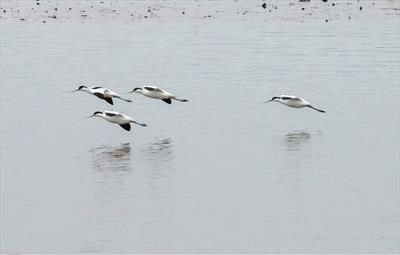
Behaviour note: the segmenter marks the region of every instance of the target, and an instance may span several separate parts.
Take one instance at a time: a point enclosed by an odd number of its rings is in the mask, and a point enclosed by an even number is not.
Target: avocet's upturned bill
[[[128,116],[125,115],[114,111],[107,111],[107,110],[103,112],[99,111],[94,112],[94,114],[88,117],[99,117],[108,121],[112,123],[120,125],[124,130],[130,131],[131,127],[130,123],[133,123],[144,127],[147,126],[146,124],[137,122]]]
[[[113,101],[112,98],[117,98],[127,102],[132,102],[131,100],[122,98],[121,96],[109,89],[101,87],[93,87],[89,88],[85,86],[80,86],[75,90],[70,92],[83,91],[93,95],[97,96],[97,97],[106,101],[110,104],[113,105]]]
[[[290,107],[297,108],[309,107],[310,108],[320,112],[325,113],[325,111],[323,110],[318,109],[314,107],[307,101],[301,98],[295,96],[287,95],[281,95],[280,97],[276,96],[275,96],[270,100],[266,102],[266,103],[274,101],[274,102],[278,102]]]
[[[184,99],[179,99],[170,93],[164,90],[154,86],[145,86],[141,88],[139,87],[135,88],[130,92],[128,93],[132,93],[135,92],[151,98],[158,99],[159,99],[171,105],[172,99],[175,100],[182,102],[188,102],[188,100]]]

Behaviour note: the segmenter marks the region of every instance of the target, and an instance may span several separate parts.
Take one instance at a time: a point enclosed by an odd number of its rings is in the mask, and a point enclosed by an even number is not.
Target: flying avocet
[[[279,96],[275,96],[270,100],[266,102],[266,103],[274,101],[274,102],[278,102],[290,107],[297,108],[299,108],[308,107],[320,112],[325,113],[325,111],[323,110],[318,109],[314,107],[307,101],[301,98],[295,96],[287,95],[283,95]]]
[[[99,111],[93,112],[95,113],[87,118],[94,117],[99,117],[108,121],[115,124],[119,124],[122,128],[128,131],[130,131],[131,127],[130,123],[133,123],[144,127],[147,126],[146,124],[137,122],[128,116],[125,115],[114,111],[107,111],[107,110],[103,112]]]
[[[85,86],[80,86],[75,90],[70,92],[83,91],[93,95],[97,96],[97,97],[106,101],[110,104],[113,105],[113,101],[112,98],[117,98],[123,100],[127,102],[132,102],[131,100],[122,98],[121,96],[109,89],[101,87],[93,87],[89,88]]]
[[[145,86],[141,88],[139,87],[135,88],[130,92],[128,93],[132,93],[135,92],[151,98],[158,99],[160,99],[165,102],[171,105],[172,99],[175,100],[182,102],[188,102],[188,100],[184,99],[179,99],[170,93],[164,90],[154,86]]]

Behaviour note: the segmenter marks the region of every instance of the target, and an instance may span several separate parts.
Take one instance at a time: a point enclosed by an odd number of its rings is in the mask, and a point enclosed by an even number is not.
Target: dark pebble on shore
[[[267,6],[266,3],[263,3],[262,6],[262,8],[266,9]]]
[[[300,9],[304,11],[306,9],[304,7]]]
[[[271,12],[271,10],[268,11]]]
[[[72,8],[70,7],[67,9],[72,10]]]
[[[46,23],[46,21],[42,21],[42,23]]]
[[[38,3],[37,1],[36,5],[40,5],[39,1]]]
[[[6,13],[6,10],[4,8],[3,13]]]
[[[328,22],[328,19],[326,19],[325,22]]]
[[[332,3],[332,6],[335,6],[335,3]]]
[[[145,15],[144,18],[148,18],[149,17]]]
[[[55,19],[58,17],[55,15],[53,15],[52,18]]]
[[[323,2],[327,2],[327,0],[322,0]]]
[[[55,11],[59,10],[57,9],[59,8],[54,8]]]
[[[23,21],[26,19],[22,18],[19,20]]]
[[[360,6],[359,10],[360,8],[360,12],[362,10],[362,6]]]
[[[184,10],[182,13],[183,14],[185,14]]]

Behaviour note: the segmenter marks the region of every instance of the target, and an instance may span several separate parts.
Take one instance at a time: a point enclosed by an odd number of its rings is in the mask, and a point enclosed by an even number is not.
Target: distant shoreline
[[[92,22],[107,20],[129,22],[158,21],[172,21],[183,22],[192,20],[239,21],[259,21],[270,22],[274,21],[311,22],[333,22],[339,20],[349,20],[360,19],[368,21],[379,19],[386,19],[390,20],[399,19],[400,13],[400,1],[394,0],[385,0],[365,1],[349,0],[331,1],[313,0],[306,2],[295,0],[287,1],[267,0],[229,0],[213,1],[207,0],[197,1],[193,0],[183,1],[165,1],[161,0],[139,1],[96,1],[92,0],[86,1],[67,1],[45,0],[25,1],[1,0],[0,21],[34,22],[39,23]]]

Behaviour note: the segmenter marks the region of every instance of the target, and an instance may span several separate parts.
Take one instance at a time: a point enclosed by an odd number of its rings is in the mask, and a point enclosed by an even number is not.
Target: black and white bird
[[[325,113],[325,111],[323,110],[318,109],[314,107],[307,101],[301,98],[295,96],[287,95],[283,95],[279,96],[275,96],[270,100],[265,103],[272,102],[278,102],[290,107],[297,108],[309,107],[310,108],[320,112]]]
[[[121,96],[109,89],[101,87],[91,87],[91,88],[84,86],[80,86],[75,90],[70,92],[83,91],[93,95],[97,96],[97,97],[106,101],[110,104],[113,105],[113,101],[112,98],[117,98],[127,102],[132,102],[131,100],[122,98]]]
[[[179,99],[172,94],[164,90],[154,86],[145,86],[141,88],[139,87],[135,88],[130,92],[128,93],[132,93],[135,92],[151,98],[158,99],[160,99],[165,102],[171,105],[172,99],[175,100],[182,102],[188,102],[188,100],[184,99]]]
[[[125,115],[114,111],[107,111],[107,110],[103,112],[99,111],[93,112],[95,113],[87,118],[94,117],[99,117],[112,123],[120,125],[124,130],[130,131],[131,127],[130,123],[133,123],[144,127],[147,126],[146,124],[137,122],[128,116]]]

